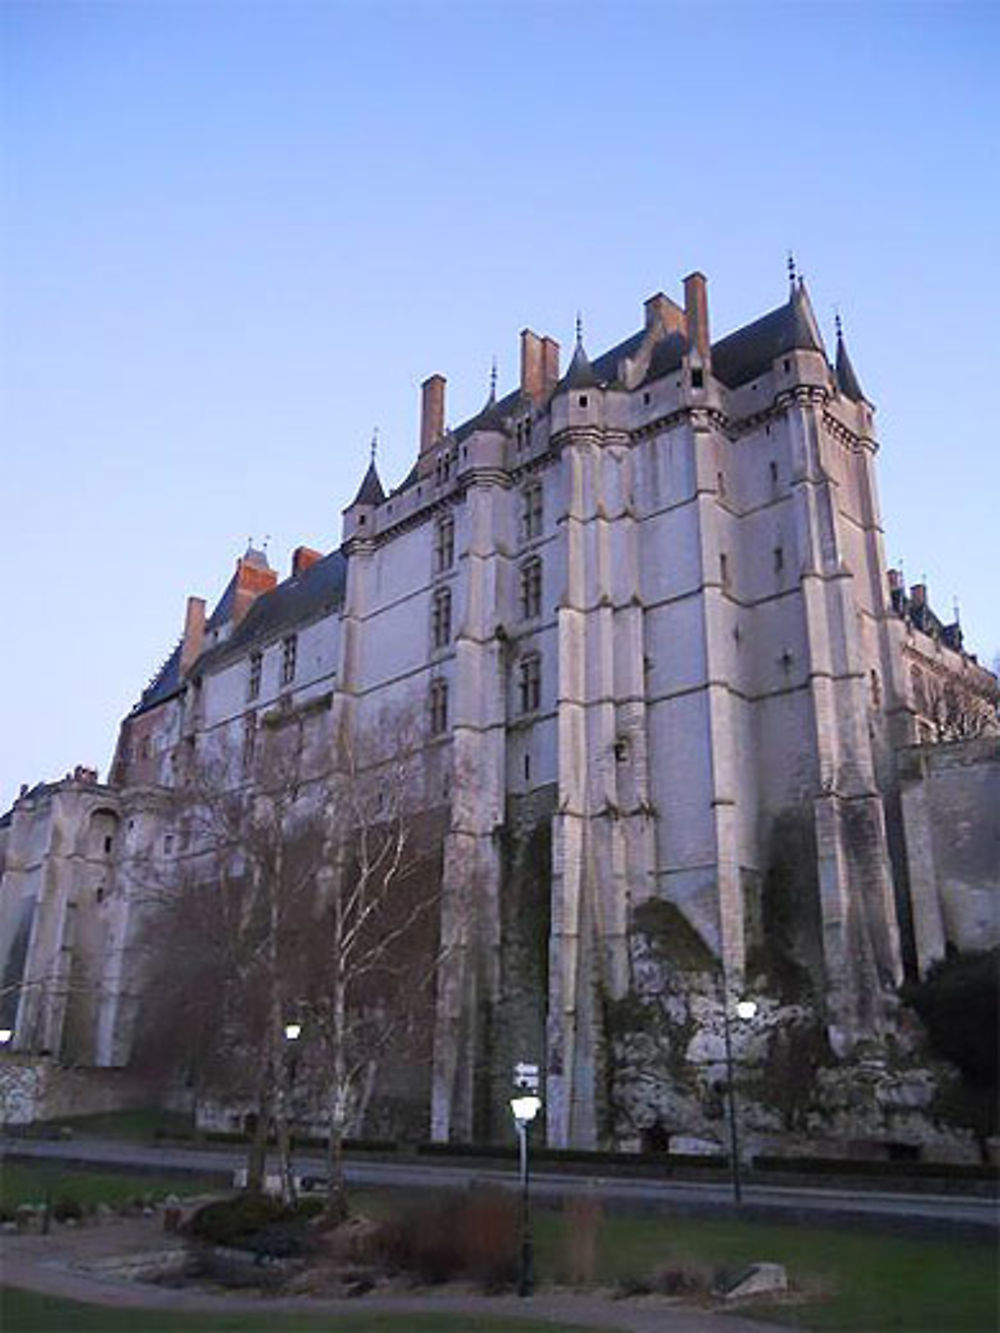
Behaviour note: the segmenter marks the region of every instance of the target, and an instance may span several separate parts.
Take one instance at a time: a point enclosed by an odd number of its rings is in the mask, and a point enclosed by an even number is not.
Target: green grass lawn
[[[101,1202],[118,1207],[137,1201],[154,1202],[169,1194],[192,1195],[219,1188],[218,1177],[181,1174],[175,1176],[140,1173],[111,1172],[77,1169],[56,1161],[13,1162],[5,1161],[0,1172],[0,1212],[12,1212],[18,1205],[26,1203],[41,1204],[49,1197],[52,1202],[62,1198],[74,1199],[86,1208]]]
[[[803,1304],[751,1307],[763,1319],[812,1330],[843,1330],[847,1333],[991,1333],[998,1325],[998,1277],[995,1245],[987,1242],[928,1240],[863,1231],[702,1218],[612,1217],[603,1220],[598,1243],[598,1278],[604,1282],[646,1278],[669,1264],[690,1264],[712,1271],[767,1259],[785,1264],[792,1286],[810,1298]],[[537,1230],[538,1266],[541,1275],[558,1274],[565,1265],[561,1219],[555,1214],[539,1212]]]
[[[997,1327],[998,1288],[995,1246],[989,1243],[898,1237],[879,1232],[698,1217],[629,1217],[613,1213],[598,1220],[593,1281],[605,1287],[647,1281],[668,1266],[693,1266],[709,1273],[760,1259],[784,1263],[795,1291],[808,1298],[800,1303],[752,1307],[761,1317],[793,1327],[849,1333],[988,1333]],[[48,1162],[6,1163],[0,1178],[0,1207],[71,1196],[86,1206],[102,1201],[113,1205],[212,1190],[212,1178],[81,1171]],[[567,1235],[575,1232],[559,1211],[540,1207],[535,1210],[536,1268],[540,1284],[568,1280]],[[353,1195],[354,1210],[373,1216],[390,1216],[408,1199],[400,1191],[372,1191]],[[7,1296],[1,1322],[4,1333],[19,1328],[67,1328],[67,1323],[22,1322],[19,1293]],[[97,1324],[73,1317],[73,1329],[117,1329],[106,1311],[96,1311]],[[257,1328],[246,1321],[199,1323],[186,1314],[184,1328]],[[268,1333],[317,1327],[305,1317],[299,1322],[267,1323]],[[24,1320],[46,1318],[43,1301],[26,1297]],[[180,1325],[154,1322],[167,1315],[143,1314],[143,1330],[171,1329]],[[402,1328],[408,1324],[366,1322],[359,1313],[358,1330]],[[463,1326],[448,1322],[417,1324],[410,1318],[408,1327],[445,1329]],[[355,1324],[338,1323],[338,1329],[354,1328]]]
[[[194,1121],[191,1115],[154,1108],[141,1108],[129,1110],[90,1114],[76,1117],[63,1117],[47,1123],[47,1127],[57,1129],[65,1127],[73,1131],[74,1136],[109,1138],[138,1142],[152,1142],[159,1136],[194,1137]]]
[[[118,1309],[62,1300],[10,1288],[0,1289],[0,1325],[6,1333],[133,1333],[139,1328],[144,1333],[328,1333],[334,1325],[330,1315],[274,1312],[259,1315],[243,1313],[227,1315],[202,1314],[185,1311]],[[335,1317],[336,1333],[430,1333],[469,1333],[469,1316],[432,1314],[388,1314],[359,1312]],[[540,1321],[532,1318],[475,1318],[476,1333],[597,1333],[593,1327]]]

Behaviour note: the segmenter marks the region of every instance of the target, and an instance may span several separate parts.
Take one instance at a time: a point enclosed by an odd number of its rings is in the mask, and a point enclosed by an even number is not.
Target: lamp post
[[[285,1108],[285,1132],[287,1136],[287,1181],[284,1186],[294,1200],[295,1192],[291,1161],[292,1144],[291,1121],[292,1100],[297,1067],[297,1049],[295,1044],[301,1036],[302,1026],[299,1022],[291,1021],[284,1024],[283,1033],[286,1042],[288,1089],[287,1102]]]
[[[729,991],[726,975],[723,971],[723,1001],[722,1006],[728,1106],[729,1112],[731,1174],[734,1203],[738,1206],[742,1204],[742,1185],[737,1105],[732,1046]],[[758,1006],[753,999],[741,999],[735,1003],[735,1013],[740,1020],[748,1021],[756,1015]]]
[[[0,1029],[0,1046],[6,1046],[10,1044],[13,1038],[13,1029],[5,1027]]]
[[[541,1106],[541,1100],[537,1094],[538,1078],[537,1066],[528,1066],[521,1064],[514,1070],[519,1089],[510,1102],[519,1142],[521,1197],[521,1255],[518,1294],[521,1298],[531,1296],[533,1289],[533,1243],[531,1230],[529,1188],[528,1131]]]

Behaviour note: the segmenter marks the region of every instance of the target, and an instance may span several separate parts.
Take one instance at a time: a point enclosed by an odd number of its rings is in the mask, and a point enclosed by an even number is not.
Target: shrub
[[[69,1196],[61,1196],[53,1203],[51,1211],[52,1216],[57,1222],[78,1221],[82,1220],[84,1213],[83,1205],[77,1200]]]
[[[322,1202],[314,1200],[305,1201],[301,1204],[286,1206],[279,1200],[267,1195],[245,1193],[206,1205],[195,1213],[185,1228],[190,1235],[211,1244],[249,1250],[261,1254],[284,1257],[300,1254],[310,1246],[308,1223]]]
[[[433,1285],[460,1278],[469,1278],[492,1292],[513,1284],[518,1270],[518,1213],[516,1199],[497,1191],[476,1191],[465,1195],[453,1195],[425,1207],[411,1209],[382,1228],[380,1243],[384,1259],[391,1269],[410,1274],[420,1282]]]
[[[564,1269],[568,1281],[574,1284],[592,1284],[596,1278],[598,1236],[603,1222],[603,1209],[599,1199],[584,1196],[567,1198],[564,1210],[565,1224],[563,1229],[564,1245]]]

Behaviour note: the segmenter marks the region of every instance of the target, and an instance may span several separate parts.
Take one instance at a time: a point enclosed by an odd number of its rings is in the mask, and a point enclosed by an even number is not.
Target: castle
[[[386,493],[374,457],[344,518],[341,545],[327,555],[300,546],[283,581],[260,550],[248,549],[215,607],[191,597],[179,643],[124,721],[108,783],[87,770],[24,792],[0,825],[0,949],[6,960],[3,1019],[13,1050],[103,1068],[128,1064],[133,905],[123,867],[145,847],[169,864],[179,840],[156,793],[176,785],[192,753],[224,735],[234,753],[251,754],[267,710],[285,708],[322,742],[338,726],[363,736],[391,707],[417,709],[425,727],[422,804],[440,817],[442,913],[473,883],[476,919],[441,966],[426,1111],[428,1134],[441,1141],[490,1136],[516,1058],[536,1059],[543,1071],[547,1137],[553,1145],[592,1145],[607,1137],[606,1090],[616,1077],[607,1011],[636,985],[638,925],[655,917],[666,940],[693,940],[726,980],[723,1004],[782,959],[808,978],[833,1055],[842,1059],[892,1028],[895,987],[953,949],[984,947],[1000,940],[995,844],[1000,787],[995,678],[964,650],[960,627],[936,618],[921,585],[908,589],[886,563],[876,487],[874,417],[838,327],[831,361],[800,277],[778,307],[713,343],[705,277],[687,276],[681,305],[659,292],[647,300],[639,330],[592,360],[579,334],[565,370],[554,339],[522,331],[519,385],[453,430],[446,426],[444,377],[424,381],[418,458],[402,484]],[[69,984],[73,972],[102,979],[91,995]]]

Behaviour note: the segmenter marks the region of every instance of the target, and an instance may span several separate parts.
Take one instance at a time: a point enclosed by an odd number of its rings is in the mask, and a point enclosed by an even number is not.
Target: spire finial
[[[843,327],[839,309],[836,305],[834,308],[835,314],[835,328],[838,341],[842,340],[843,336]]]
[[[583,336],[583,324],[582,313],[578,309],[576,317],[576,340],[577,346],[582,346]]]
[[[789,248],[787,259],[787,267],[790,285],[794,286],[796,279],[796,266],[793,252]]]
[[[498,366],[496,354],[494,354],[491,365],[490,380],[490,391],[489,395],[490,401],[494,401],[496,397]]]
[[[953,596],[953,615],[955,624],[960,624],[960,609],[959,600],[957,596]]]
[[[379,438],[379,427],[374,426],[370,447],[370,456],[371,462],[373,465],[375,461]]]

